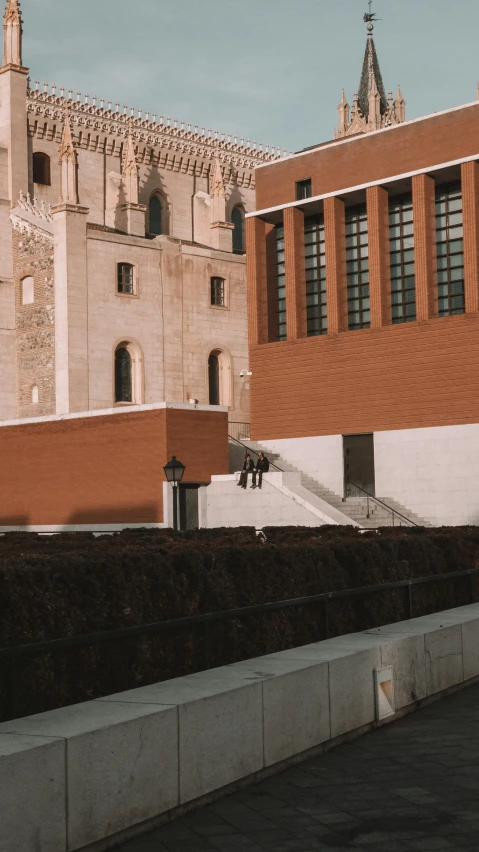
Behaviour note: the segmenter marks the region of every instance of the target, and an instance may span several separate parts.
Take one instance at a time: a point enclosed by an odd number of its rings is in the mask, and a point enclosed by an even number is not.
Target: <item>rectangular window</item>
[[[436,241],[438,276],[438,316],[461,314],[465,312],[464,271],[462,197],[460,182],[448,186],[438,187],[436,194]]]
[[[327,334],[326,262],[325,247],[324,215],[305,218],[304,232],[305,254],[307,336],[311,336]]]
[[[286,292],[285,269],[284,240],[284,226],[279,224],[276,228],[276,269],[277,291],[277,340],[286,340]]]
[[[118,291],[119,293],[132,295],[134,293],[133,268],[132,264],[118,264]]]
[[[398,199],[391,199],[389,203],[389,232],[391,287],[392,319],[393,324],[416,321],[415,263],[414,244],[414,230],[412,196],[408,195]]]
[[[307,179],[302,181],[296,182],[296,200],[301,200],[309,198],[312,196],[312,184],[311,179]]]
[[[225,306],[225,283],[224,279],[217,277],[211,277],[211,306]]]
[[[370,328],[369,259],[367,211],[365,205],[359,207],[346,210],[346,245],[347,279],[348,320],[348,330]]]

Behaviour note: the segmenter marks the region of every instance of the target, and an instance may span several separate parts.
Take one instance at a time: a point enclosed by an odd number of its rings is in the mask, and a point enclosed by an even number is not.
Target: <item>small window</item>
[[[311,179],[307,179],[302,181],[296,182],[296,199],[301,200],[309,198],[312,196],[312,184]]]
[[[158,196],[154,195],[151,199],[149,205],[149,233],[152,235],[159,235],[163,234],[163,213],[161,201]]]
[[[39,400],[39,391],[38,386],[34,386],[32,389],[32,404],[38,404]]]
[[[245,248],[244,243],[244,210],[241,206],[237,206],[233,210],[231,219],[234,226],[233,235],[233,252],[244,252]]]
[[[130,264],[119,263],[118,266],[118,293],[132,295],[134,294],[134,267]]]
[[[34,281],[33,277],[29,276],[23,279],[21,283],[21,288],[22,304],[25,305],[34,303]]]
[[[37,152],[33,154],[33,182],[42,185],[51,186],[51,181],[50,158],[46,153]]]
[[[208,366],[209,392],[209,405],[220,405],[220,366],[218,353],[214,352],[209,355]]]
[[[132,361],[131,356],[128,350],[125,346],[119,346],[115,353],[115,402],[132,402]]]
[[[217,277],[211,277],[211,306],[225,306],[225,283],[224,279]]]

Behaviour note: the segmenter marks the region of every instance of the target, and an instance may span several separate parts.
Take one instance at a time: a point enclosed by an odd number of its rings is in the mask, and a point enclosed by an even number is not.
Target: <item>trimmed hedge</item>
[[[116,535],[64,534],[57,536],[12,533],[0,538],[0,648],[102,631],[334,591],[460,571],[479,566],[479,528],[400,528],[362,533],[351,527],[294,528],[265,529],[266,542],[250,528],[174,533],[169,530],[126,530]],[[170,633],[143,636],[42,654],[26,663],[20,672],[17,715],[25,715],[201,670],[205,667],[202,625]],[[210,625],[210,666],[217,666],[319,640],[325,636],[324,605],[310,604]],[[329,636],[339,635],[405,619],[407,611],[404,589],[333,601],[328,606]],[[417,586],[414,591],[415,616],[469,603],[471,596],[470,578]],[[0,719],[9,718],[8,672],[0,667]]]

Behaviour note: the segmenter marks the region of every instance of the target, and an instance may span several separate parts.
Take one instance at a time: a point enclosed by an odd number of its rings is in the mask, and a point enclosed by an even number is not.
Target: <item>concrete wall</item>
[[[299,758],[318,753],[376,725],[386,710],[389,720],[479,677],[479,604],[337,638],[122,693],[0,725],[0,849],[10,852],[71,852],[80,848],[100,852],[175,815],[178,808],[202,803],[204,797],[228,787],[257,780]],[[391,682],[394,694],[389,708],[377,700],[376,671]]]
[[[60,526],[68,528],[84,525],[97,529],[114,525],[163,525],[163,467],[174,453],[186,465],[185,482],[208,482],[212,471],[222,473],[228,471],[227,412],[219,408],[164,404],[118,409],[74,416],[40,418],[36,420],[11,422],[0,425],[0,452],[2,459],[2,487],[0,491],[0,528],[41,526],[56,529]]]
[[[200,490],[200,525],[207,528],[224,527],[252,526],[258,529],[269,526],[318,526],[326,524],[357,525],[348,517],[306,489],[301,486],[301,475],[297,473],[284,473],[272,472],[264,475],[262,488],[252,489],[252,476],[248,476],[248,485],[246,492],[238,486],[239,474],[225,476],[213,476],[210,485]]]
[[[344,486],[343,445],[342,435],[329,435],[309,438],[297,438],[268,440],[260,442],[269,452],[277,453],[286,461],[306,473],[339,496],[343,496]]]

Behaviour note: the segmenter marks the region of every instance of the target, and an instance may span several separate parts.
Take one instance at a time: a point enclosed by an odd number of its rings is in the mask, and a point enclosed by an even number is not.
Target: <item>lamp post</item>
[[[163,468],[167,481],[172,485],[173,491],[173,527],[174,531],[178,531],[178,486],[182,479],[185,471],[185,466],[173,455],[171,459]]]

